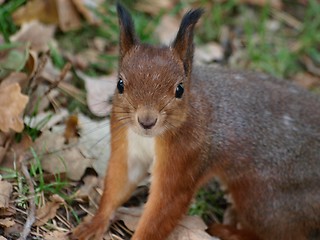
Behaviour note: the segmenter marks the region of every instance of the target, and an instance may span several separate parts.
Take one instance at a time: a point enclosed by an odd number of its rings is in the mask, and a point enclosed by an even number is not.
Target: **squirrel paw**
[[[109,225],[108,226],[108,221],[101,219],[97,214],[91,221],[83,222],[72,231],[72,235],[71,239],[76,240],[102,240],[103,236]]]
[[[259,240],[259,238],[254,234],[253,233],[243,229],[237,229],[231,226],[222,224],[212,224],[207,231],[210,235],[217,237],[218,237],[223,240]]]

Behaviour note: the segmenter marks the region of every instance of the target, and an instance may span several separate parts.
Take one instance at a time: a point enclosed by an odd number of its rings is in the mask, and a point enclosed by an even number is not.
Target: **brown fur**
[[[154,139],[155,144],[150,195],[143,214],[132,239],[137,240],[165,240],[186,211],[193,196],[200,186],[213,177],[217,177],[228,189],[241,230],[231,226],[219,225],[212,227],[211,233],[217,234],[225,240],[314,239],[320,239],[320,99],[306,91],[284,81],[262,74],[239,72],[217,68],[203,67],[192,68],[193,44],[193,29],[202,12],[198,10],[187,13],[183,19],[178,34],[172,45],[168,47],[157,47],[141,44],[135,35],[133,24],[130,15],[118,4],[120,27],[120,54],[118,90],[115,91],[111,120],[111,155],[105,181],[105,187],[98,211],[92,222],[80,225],[74,232],[74,237],[81,239],[99,239],[107,228],[115,210],[128,198],[145,173],[144,162],[134,162],[138,170],[134,180],[130,180],[128,136],[129,130],[148,139]],[[183,97],[175,95],[182,85],[184,89]],[[155,123],[153,127],[147,128],[140,124],[145,123]]]

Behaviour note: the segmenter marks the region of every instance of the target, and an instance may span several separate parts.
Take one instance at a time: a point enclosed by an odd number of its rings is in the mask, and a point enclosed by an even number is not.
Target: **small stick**
[[[70,62],[67,62],[64,66],[57,80],[54,82],[52,84],[49,88],[45,93],[44,95],[46,96],[47,95],[51,92],[52,89],[56,88],[59,84],[59,83],[63,81],[67,73],[68,73],[72,66]]]
[[[32,180],[26,165],[22,158],[22,156],[21,155],[19,161],[21,164],[21,169],[26,179],[27,183],[29,187],[29,192],[30,196],[34,196],[29,198],[29,207],[27,219],[24,226],[23,232],[22,232],[20,237],[19,240],[26,240],[31,230],[31,228],[35,220],[35,217],[36,207],[34,199],[35,193],[34,186],[32,182]]]

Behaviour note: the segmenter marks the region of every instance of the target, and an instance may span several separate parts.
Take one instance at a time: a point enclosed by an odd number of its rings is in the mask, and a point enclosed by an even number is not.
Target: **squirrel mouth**
[[[141,108],[137,110],[135,118],[135,128],[137,133],[144,136],[149,136],[153,137],[153,136],[157,135],[159,128],[160,117],[158,111],[145,107],[141,107]]]

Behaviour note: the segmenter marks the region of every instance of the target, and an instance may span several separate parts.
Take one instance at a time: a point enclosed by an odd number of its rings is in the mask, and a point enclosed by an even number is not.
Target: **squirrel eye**
[[[184,92],[184,88],[182,83],[181,83],[177,86],[176,90],[175,95],[176,98],[181,98]]]
[[[117,88],[119,93],[122,94],[124,91],[124,84],[122,79],[120,77],[119,80],[117,84]]]

